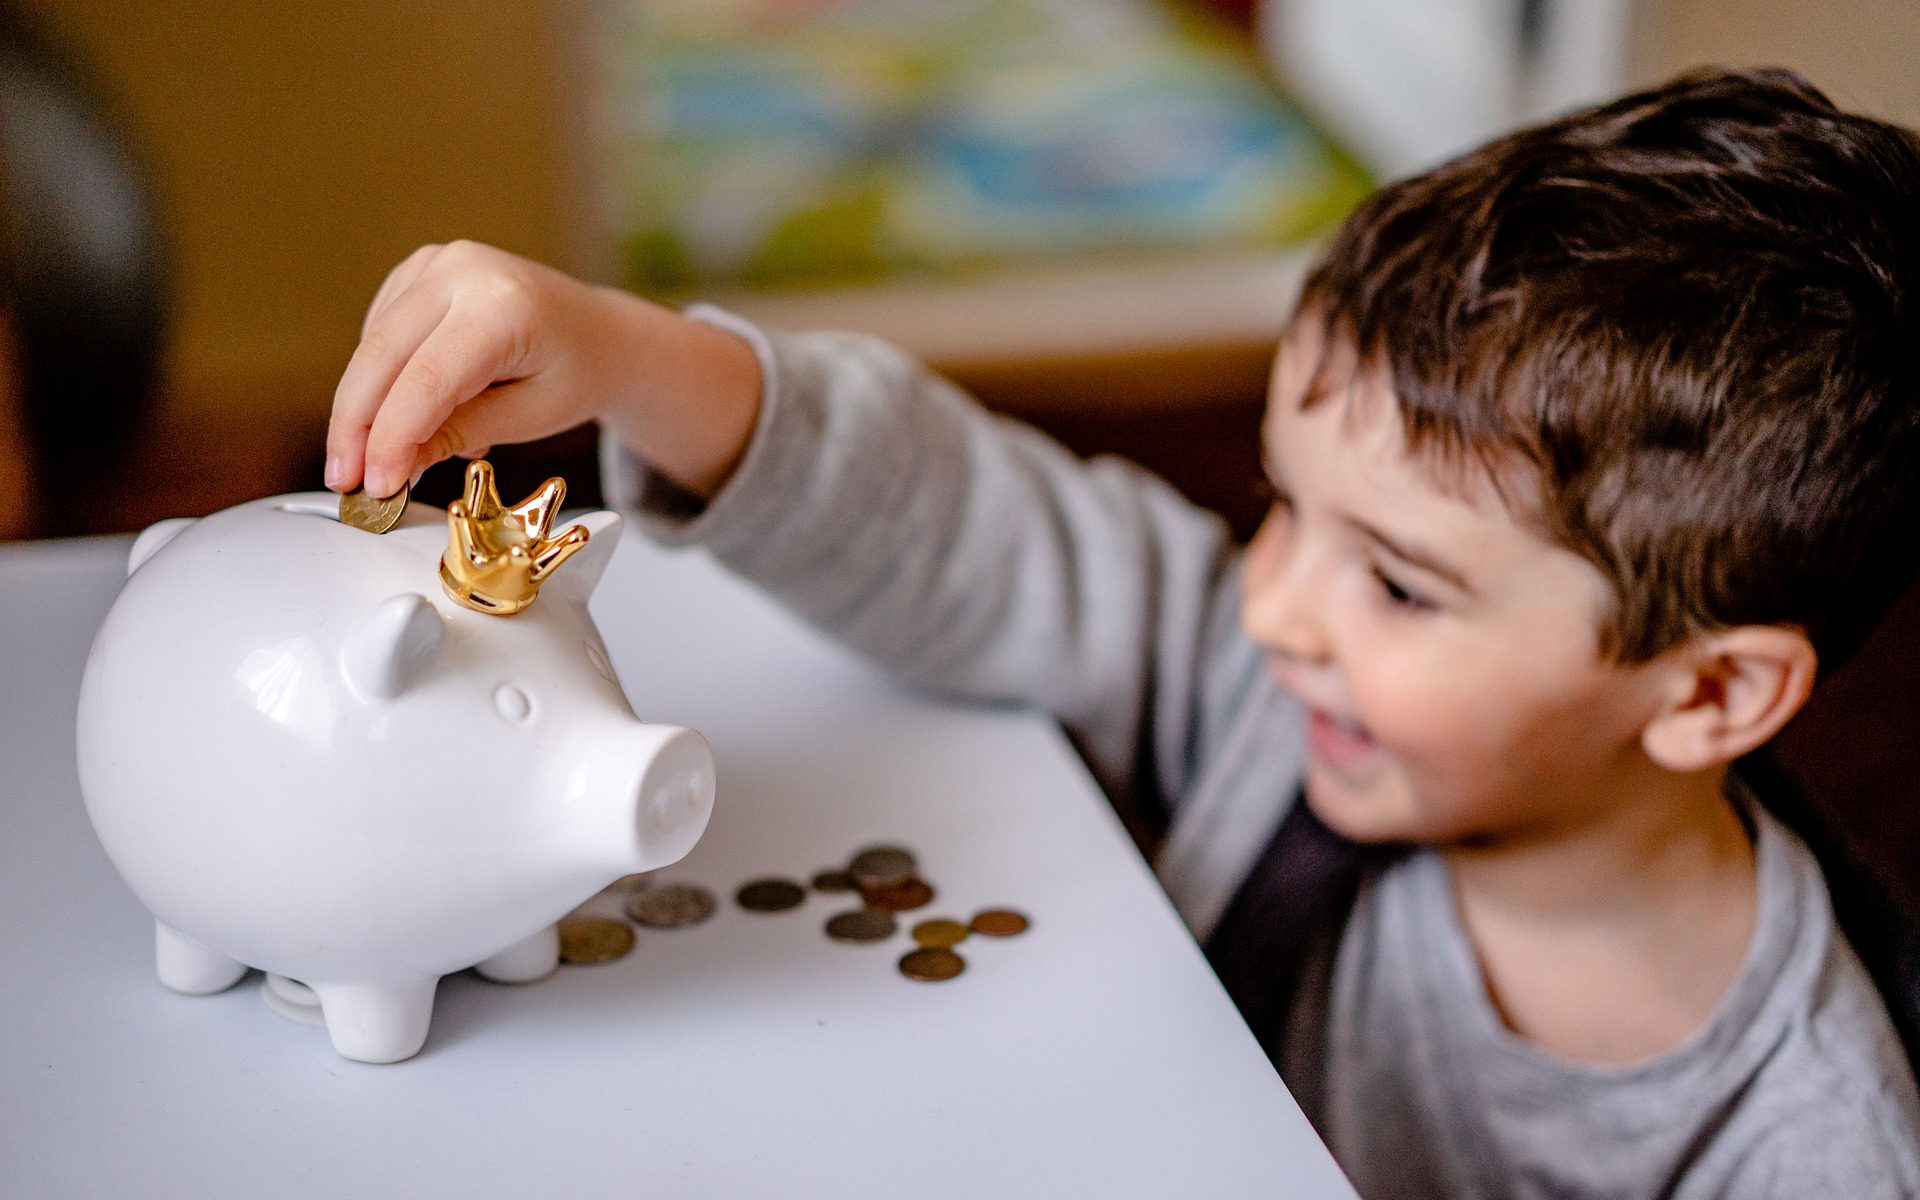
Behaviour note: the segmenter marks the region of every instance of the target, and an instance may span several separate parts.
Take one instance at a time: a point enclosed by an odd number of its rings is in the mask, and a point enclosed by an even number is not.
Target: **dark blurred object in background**
[[[0,538],[89,532],[90,495],[110,486],[152,412],[167,323],[166,254],[147,181],[113,115],[76,65],[32,22],[0,5],[0,319],[4,320],[9,370],[4,377],[0,439]]]

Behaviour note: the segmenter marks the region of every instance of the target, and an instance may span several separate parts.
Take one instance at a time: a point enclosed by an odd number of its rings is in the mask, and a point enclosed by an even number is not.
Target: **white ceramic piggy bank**
[[[86,668],[76,726],[80,779],[91,820],[110,858],[156,918],[157,973],[169,988],[196,995],[230,987],[251,967],[309,986],[336,1050],[347,1058],[384,1063],[413,1056],[425,1041],[439,977],[469,967],[500,981],[530,981],[555,969],[558,918],[617,877],[678,861],[700,838],[712,808],[715,769],[706,741],[691,730],[639,721],[621,690],[586,603],[618,541],[620,517],[607,511],[586,515],[587,541],[543,583],[536,603],[512,616],[488,615],[456,604],[438,576],[449,541],[447,511],[414,505],[394,530],[379,536],[339,522],[339,496],[317,493],[261,499],[201,519],[161,522],[135,541],[126,585],[99,632]]]

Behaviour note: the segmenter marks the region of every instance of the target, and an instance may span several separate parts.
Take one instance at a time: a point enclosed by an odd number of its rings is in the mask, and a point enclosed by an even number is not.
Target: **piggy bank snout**
[[[620,867],[624,872],[650,870],[676,862],[690,851],[707,827],[715,795],[715,765],[709,745],[699,733],[684,727],[642,724],[619,740],[611,783],[620,799],[621,829],[618,836],[625,849]]]

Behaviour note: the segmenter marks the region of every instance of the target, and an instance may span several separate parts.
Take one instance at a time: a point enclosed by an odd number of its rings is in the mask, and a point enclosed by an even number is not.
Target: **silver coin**
[[[855,943],[867,943],[880,941],[892,936],[898,929],[897,921],[893,914],[884,910],[864,908],[838,914],[827,921],[824,928],[827,936],[836,941]]]
[[[861,851],[850,863],[849,872],[862,888],[882,887],[897,883],[912,875],[918,867],[912,852],[896,846],[874,846]]]
[[[625,902],[625,911],[631,919],[642,925],[654,928],[673,928],[693,925],[704,921],[712,915],[718,905],[713,893],[703,887],[687,884],[656,884],[633,892]]]

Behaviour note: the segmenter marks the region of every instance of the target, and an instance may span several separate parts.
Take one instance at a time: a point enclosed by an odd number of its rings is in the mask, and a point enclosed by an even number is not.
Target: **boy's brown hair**
[[[1920,537],[1920,139],[1906,129],[1837,110],[1821,92],[1788,71],[1692,72],[1669,84],[1503,138],[1429,173],[1382,188],[1351,215],[1305,286],[1300,308],[1388,374],[1412,448],[1457,481],[1462,463],[1482,466],[1518,517],[1592,561],[1611,583],[1618,603],[1600,631],[1603,652],[1624,663],[1645,661],[1702,630],[1741,624],[1788,624],[1805,630],[1826,670],[1849,655],[1914,573]],[[1518,500],[1510,482],[1519,464],[1535,495]]]

